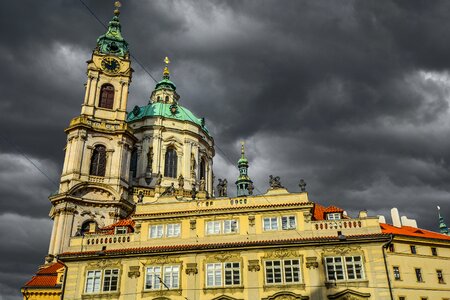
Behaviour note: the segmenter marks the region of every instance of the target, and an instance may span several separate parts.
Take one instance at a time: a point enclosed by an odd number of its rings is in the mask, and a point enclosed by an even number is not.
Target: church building
[[[306,190],[306,183],[301,179],[298,191],[288,192],[278,176],[269,175],[270,188],[263,193],[256,194],[251,176],[251,164],[246,156],[243,143],[234,180],[220,179],[215,182],[213,169],[214,139],[208,130],[205,118],[198,117],[183,105],[183,99],[171,77],[168,57],[164,61],[161,79],[155,86],[147,102],[133,108],[126,107],[133,71],[128,44],[121,33],[120,12],[118,3],[105,34],[100,36],[87,66],[87,80],[80,115],[72,119],[66,129],[67,143],[59,190],[50,197],[53,226],[46,262],[21,289],[24,299],[78,299],[221,300],[373,299],[403,300],[407,299],[450,300],[450,236],[442,218],[441,234],[418,228],[413,220],[395,217],[392,226],[376,216],[369,216],[365,210],[353,217],[337,206],[325,207],[311,200]],[[237,190],[236,198],[228,196],[229,187]]]

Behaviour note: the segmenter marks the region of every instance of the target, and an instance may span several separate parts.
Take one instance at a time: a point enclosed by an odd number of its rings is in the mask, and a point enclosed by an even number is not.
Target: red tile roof
[[[24,287],[35,287],[50,288],[54,287],[56,288],[60,286],[60,282],[57,282],[58,278],[58,274],[57,271],[62,268],[64,268],[64,265],[58,262],[50,264],[52,265],[45,266],[38,270],[35,276],[24,285]]]
[[[273,240],[250,241],[246,241],[223,243],[195,244],[175,245],[166,245],[146,247],[136,248],[127,248],[106,250],[102,251],[103,255],[109,254],[112,255],[123,254],[156,253],[187,250],[199,250],[224,248],[243,247],[245,246],[249,247],[269,245],[276,245],[297,244],[307,242],[340,241],[338,236],[326,236],[322,237],[304,237],[287,239]],[[374,234],[347,235],[346,240],[354,240],[362,242],[366,239],[369,240],[380,238],[386,239],[389,235],[381,233]],[[67,252],[59,255],[60,258],[74,256],[78,257],[83,256],[94,256],[99,255],[99,251],[86,251],[82,252]]]
[[[115,234],[115,228],[118,227],[128,227],[128,233],[134,232],[134,229],[135,221],[131,219],[122,219],[115,223],[104,227],[99,229],[95,232],[89,233],[84,233],[87,234],[101,234],[110,235]]]
[[[407,226],[397,227],[394,226],[389,224],[381,223],[380,226],[382,230],[383,233],[390,234],[406,236],[418,237],[431,239],[450,240],[450,236],[430,231],[424,229]]]
[[[342,213],[344,210],[335,206],[333,206],[325,207],[319,204],[315,203],[314,207],[314,211],[313,215],[315,220],[325,220],[325,214],[328,213],[332,213],[337,212]]]

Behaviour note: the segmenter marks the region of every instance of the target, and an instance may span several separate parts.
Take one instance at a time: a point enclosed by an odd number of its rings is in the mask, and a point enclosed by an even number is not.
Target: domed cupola
[[[131,168],[134,187],[153,189],[155,194],[163,195],[169,187],[176,197],[192,198],[192,191],[195,189],[197,198],[212,196],[213,188],[212,161],[214,154],[214,141],[207,129],[205,119],[196,117],[191,111],[179,104],[180,97],[176,91],[176,86],[170,79],[169,60],[166,56],[162,80],[158,82],[151,94],[149,104],[141,107],[136,106],[128,115],[127,121],[134,130],[135,134],[139,141],[133,153]]]

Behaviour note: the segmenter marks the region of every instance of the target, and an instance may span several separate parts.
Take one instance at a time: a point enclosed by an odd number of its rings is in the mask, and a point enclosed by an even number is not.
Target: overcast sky
[[[177,85],[181,104],[205,119],[216,141],[215,178],[227,178],[230,185],[238,175],[235,163],[239,156],[239,142],[245,139],[250,163],[249,173],[259,191],[267,191],[269,174],[280,176],[283,184],[292,192],[299,191],[298,180],[305,178],[310,199],[318,203],[343,207],[352,215],[367,208],[370,215],[386,214],[395,205],[401,214],[416,219],[421,227],[437,231],[437,205],[441,206],[443,215],[450,221],[450,1],[287,1],[219,1],[123,0],[121,19],[123,34],[130,45],[131,52],[157,79],[161,78],[164,57],[169,55],[173,80]],[[0,198],[0,299],[13,299],[22,284],[28,280],[46,255],[51,228],[48,195],[57,189],[54,183],[59,181],[65,143],[64,129],[72,118],[79,114],[84,95],[86,61],[90,58],[97,37],[105,31],[79,0],[26,1],[10,1],[0,9],[0,63],[2,68],[0,84]],[[128,106],[145,105],[156,83],[133,61],[134,74]],[[105,24],[112,16],[112,0],[84,0]],[[41,174],[30,160],[51,179]]]

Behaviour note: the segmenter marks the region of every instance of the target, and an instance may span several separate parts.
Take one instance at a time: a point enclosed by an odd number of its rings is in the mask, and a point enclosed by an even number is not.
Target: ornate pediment
[[[219,252],[221,253],[217,253],[207,256],[206,258],[206,262],[226,262],[237,261],[241,261],[242,259],[239,253]]]
[[[361,247],[359,246],[339,245],[337,246],[331,247],[327,247],[323,248],[324,253],[328,254],[332,254],[345,255],[351,253],[361,253]]]
[[[265,258],[281,258],[279,259],[290,257],[300,257],[299,251],[296,251],[283,248],[281,248],[273,251],[267,252],[264,257]]]
[[[88,263],[88,267],[93,268],[97,268],[101,269],[108,268],[121,268],[122,265],[120,260],[115,260],[105,259],[101,259],[103,260],[98,260]]]
[[[142,262],[146,265],[155,265],[174,264],[180,264],[181,262],[181,260],[175,257],[170,257],[166,255],[162,256],[159,256],[148,259]]]
[[[370,293],[364,293],[348,289],[345,290],[340,292],[332,295],[327,295],[328,299],[347,300],[362,300],[367,299],[370,297]]]
[[[292,292],[285,292],[281,291],[283,292],[278,292],[268,297],[264,298],[261,299],[264,300],[307,300],[310,298],[307,296],[303,296],[299,294],[296,294]]]
[[[211,300],[242,300],[240,299],[239,299],[232,297],[224,295],[220,295],[220,296],[214,298]]]

